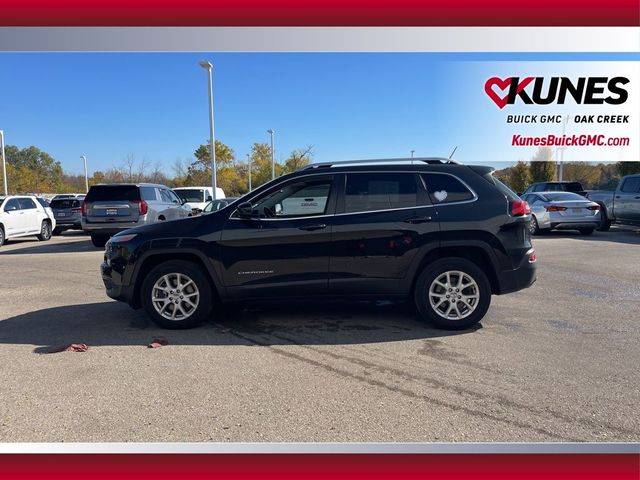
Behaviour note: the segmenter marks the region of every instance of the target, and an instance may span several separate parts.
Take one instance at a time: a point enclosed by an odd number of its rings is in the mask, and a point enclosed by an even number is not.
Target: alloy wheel
[[[155,282],[151,293],[153,306],[158,314],[169,320],[176,321],[185,320],[195,313],[198,307],[200,299],[200,293],[194,281],[188,276],[182,273],[169,273],[161,277]]]
[[[477,283],[471,276],[464,272],[460,271],[446,271],[435,278],[431,284],[428,293],[429,304],[438,315],[448,320],[460,320],[465,318],[472,314],[478,305],[480,298],[479,288]]]

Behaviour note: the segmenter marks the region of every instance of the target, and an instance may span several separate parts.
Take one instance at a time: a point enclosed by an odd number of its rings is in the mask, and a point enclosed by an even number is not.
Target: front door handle
[[[409,218],[404,221],[405,223],[416,224],[424,223],[432,221],[432,217],[430,216],[421,216],[423,217],[418,216],[414,216],[414,217]]]
[[[309,231],[318,230],[326,228],[328,226],[325,224],[313,224],[309,225],[306,225],[298,228],[301,230],[304,230]]]
[[[640,199],[640,196],[635,196],[634,199]]]

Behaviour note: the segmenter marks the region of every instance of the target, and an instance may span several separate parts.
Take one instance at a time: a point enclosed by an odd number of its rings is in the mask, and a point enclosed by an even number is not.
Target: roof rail
[[[327,162],[313,163],[306,166],[301,169],[302,170],[321,168],[328,168],[336,166],[354,165],[376,163],[388,164],[399,163],[408,163],[421,162],[429,164],[461,164],[454,160],[441,157],[417,157],[415,158],[399,158],[375,159],[341,160],[343,161]]]

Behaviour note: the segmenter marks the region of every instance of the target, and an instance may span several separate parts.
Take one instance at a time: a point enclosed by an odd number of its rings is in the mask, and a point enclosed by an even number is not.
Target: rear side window
[[[53,209],[61,209],[80,208],[80,200],[64,199],[59,200],[52,200],[50,207]]]
[[[570,182],[565,184],[565,191],[570,192],[578,192],[582,191],[582,185],[578,182]]]
[[[22,210],[30,209],[34,209],[37,208],[35,203],[32,199],[28,198],[20,198],[19,201]]]
[[[473,200],[475,195],[458,179],[450,175],[430,173],[421,175],[424,180],[431,200],[434,205],[441,204]]]
[[[625,180],[624,184],[622,186],[621,191],[627,193],[635,193],[640,192],[640,177],[633,177]]]
[[[348,174],[347,179],[345,197],[345,212],[350,213],[413,207],[417,206],[418,189],[415,177],[412,173],[364,173],[362,174]]]
[[[92,186],[89,191],[85,199],[86,202],[107,201],[126,201],[135,202],[140,200],[140,196],[138,187],[134,185],[100,185],[96,186]]]

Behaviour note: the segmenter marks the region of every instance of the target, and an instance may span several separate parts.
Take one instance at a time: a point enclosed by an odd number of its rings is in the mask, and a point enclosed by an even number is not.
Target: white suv
[[[55,219],[48,209],[43,206],[35,196],[21,195],[0,197],[0,246],[8,239],[36,235],[39,240],[44,241],[49,240],[56,225]]]

